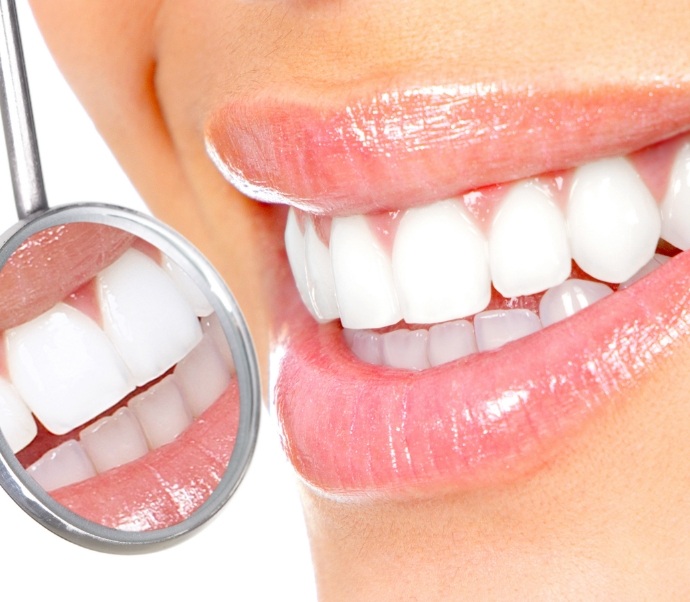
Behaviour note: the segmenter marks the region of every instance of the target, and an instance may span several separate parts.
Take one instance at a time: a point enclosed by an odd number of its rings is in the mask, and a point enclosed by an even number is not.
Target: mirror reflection
[[[73,223],[48,228],[30,237],[15,251],[0,272],[0,428],[23,467],[56,500],[79,515],[103,525],[124,530],[141,531],[169,527],[189,517],[209,497],[222,478],[235,442],[239,412],[239,397],[231,352],[208,293],[202,292],[192,278],[154,246],[123,230],[94,223]]]

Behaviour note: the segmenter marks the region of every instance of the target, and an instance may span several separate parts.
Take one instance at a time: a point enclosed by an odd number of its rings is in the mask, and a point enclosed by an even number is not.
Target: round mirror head
[[[154,219],[129,210],[99,205],[82,205],[57,208],[16,226],[6,235],[0,254],[0,437],[2,485],[23,508],[50,529],[78,543],[100,549],[132,550],[162,544],[190,532],[214,515],[237,487],[250,460],[257,434],[260,398],[256,361],[246,325],[233,298],[216,272],[187,241]]]

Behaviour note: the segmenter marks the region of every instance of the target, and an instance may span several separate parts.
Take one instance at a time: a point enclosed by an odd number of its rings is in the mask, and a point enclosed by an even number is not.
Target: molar
[[[573,258],[582,269],[593,277],[606,282],[621,283],[632,276],[651,259],[654,254],[662,230],[659,209],[653,197],[629,161],[623,158],[614,158],[596,161],[578,168],[575,173],[567,208],[567,221]]]
[[[545,190],[532,180],[514,185],[501,204],[492,222],[489,239],[491,274],[494,286],[505,298],[535,294],[563,282],[571,273],[571,256],[567,238],[567,230],[564,215]]]
[[[400,221],[393,246],[392,261],[395,283],[405,321],[409,323],[433,323],[466,317],[484,309],[490,301],[491,289],[486,240],[461,202],[451,200],[434,203],[428,206],[407,210]]]

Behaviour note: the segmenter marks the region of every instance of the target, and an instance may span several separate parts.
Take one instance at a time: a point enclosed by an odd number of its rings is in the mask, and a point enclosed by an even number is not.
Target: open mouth
[[[207,499],[221,479],[231,453],[236,432],[238,403],[231,353],[210,303],[179,267],[143,241],[112,228],[91,224],[70,224],[33,236],[16,251],[2,272],[7,309],[3,318],[4,355],[1,368],[0,405],[3,433],[29,474],[57,500],[78,514],[104,525],[132,531],[169,526],[187,517]],[[26,282],[37,283],[31,290]]]
[[[439,487],[473,487],[501,481],[542,465],[563,439],[640,379],[690,331],[690,259],[684,251],[690,248],[690,138],[676,133],[687,130],[687,97],[680,94],[671,104],[641,88],[627,96],[605,93],[601,99],[551,98],[562,109],[558,120],[541,105],[543,121],[526,123],[526,106],[536,105],[532,97],[512,105],[519,118],[508,124],[496,123],[496,103],[480,96],[454,108],[452,99],[399,94],[385,107],[379,95],[368,113],[359,106],[335,113],[263,103],[231,103],[214,116],[209,128],[209,154],[232,183],[261,200],[290,204],[284,239],[290,268],[277,268],[285,293],[275,311],[270,394],[281,424],[284,448],[307,483],[328,494],[390,493]],[[467,130],[449,137],[459,148],[424,136],[425,122],[452,128],[458,122]],[[447,184],[453,173],[449,165],[463,170],[470,185]],[[291,151],[286,141],[303,127],[300,143]],[[619,108],[639,101],[632,119]],[[458,119],[461,111],[477,118],[477,125]],[[452,186],[465,192],[438,196]],[[422,116],[415,113],[422,100],[428,103]],[[395,193],[408,191],[396,205]]]

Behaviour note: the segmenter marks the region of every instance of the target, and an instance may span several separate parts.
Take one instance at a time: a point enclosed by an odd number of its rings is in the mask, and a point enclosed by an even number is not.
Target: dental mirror
[[[257,362],[247,326],[232,295],[216,271],[189,242],[161,222],[131,209],[94,203],[49,208],[44,189],[15,6],[12,0],[0,0],[0,16],[4,30],[0,53],[3,122],[19,222],[0,239],[0,484],[21,508],[57,535],[86,547],[106,551],[132,552],[153,550],[189,534],[214,516],[237,488],[251,459],[258,431],[260,396]]]

